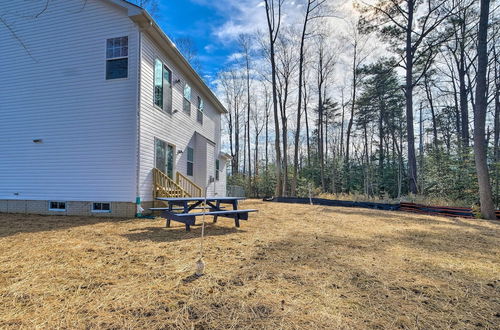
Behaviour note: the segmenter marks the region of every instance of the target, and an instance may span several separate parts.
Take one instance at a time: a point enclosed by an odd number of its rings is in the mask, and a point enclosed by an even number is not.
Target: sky
[[[249,33],[261,28],[265,28],[265,17],[263,5],[261,0],[167,0],[160,0],[157,9],[153,14],[159,25],[174,42],[179,38],[189,38],[196,44],[197,57],[200,64],[202,77],[209,83],[213,81],[218,71],[230,65],[238,52],[237,36],[241,33]]]

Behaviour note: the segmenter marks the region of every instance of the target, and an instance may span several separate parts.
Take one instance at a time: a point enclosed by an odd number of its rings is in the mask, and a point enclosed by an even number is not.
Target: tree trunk
[[[461,140],[463,151],[465,151],[469,145],[469,130],[468,123],[469,125],[468,110],[468,102],[467,93],[468,95],[465,78],[467,71],[465,60],[466,55],[465,54],[466,24],[466,13],[465,11],[462,18],[461,16],[460,29],[459,54],[459,63],[457,63],[458,74],[459,80],[459,96],[461,119]]]
[[[247,163],[247,123],[245,120],[244,125],[244,129],[243,148],[243,173],[246,177],[247,173],[247,167],[246,169]]]
[[[252,175],[251,160],[251,148],[250,125],[251,102],[250,93],[250,67],[248,50],[246,48],[246,74],[247,96],[247,129],[246,127],[247,133],[247,138],[248,160],[248,178],[247,176],[248,184],[248,189],[251,190],[251,179]]]
[[[350,193],[350,165],[349,161],[350,153],[350,138],[354,119],[355,103],[356,99],[357,77],[357,72],[356,68],[357,64],[357,45],[355,42],[354,47],[353,64],[352,68],[353,82],[351,102],[351,106],[350,117],[347,129],[346,136],[346,144],[345,161],[344,165],[346,178],[346,193]]]
[[[438,156],[439,155],[438,150],[439,146],[438,139],[438,135],[436,117],[434,104],[432,94],[430,83],[427,76],[425,76],[424,81],[425,89],[427,98],[431,112],[432,120],[433,140],[434,146],[436,150]]]
[[[269,159],[268,147],[269,141],[269,114],[268,105],[266,101],[266,108],[265,131],[265,165],[266,177],[268,173]]]
[[[308,117],[307,104],[307,92],[308,91],[304,90],[304,111],[306,130],[306,136],[307,156],[307,165],[309,166],[311,165],[310,160],[311,160],[310,141],[310,134]],[[305,88],[305,84],[304,82],[304,86]]]
[[[237,174],[239,173],[239,158],[240,152],[239,154],[240,148],[240,143],[239,139],[240,137],[239,130],[240,132],[239,114],[239,110],[237,104],[238,101],[236,97],[235,100],[235,157],[234,162],[235,164],[234,173]]]
[[[324,157],[323,148],[324,150],[323,141],[323,110],[322,87],[322,82],[318,86],[319,93],[318,94],[318,147],[318,151],[320,170],[320,175],[322,191],[323,193],[326,190],[324,172]]]
[[[496,219],[493,203],[487,161],[487,147],[485,139],[485,123],[487,108],[487,87],[486,76],[488,63],[487,44],[487,34],[489,14],[489,0],[481,0],[480,9],[480,16],[478,34],[478,38],[477,55],[478,59],[477,66],[477,71],[474,116],[474,149],[476,169],[478,179],[481,208],[481,214],[483,218],[490,219]]]
[[[495,197],[494,199],[495,207],[498,208],[499,201],[500,179],[500,140],[500,76],[499,67],[498,67],[500,63],[497,59],[496,49],[494,48],[493,52],[493,56],[495,59],[494,71],[495,75],[495,94],[494,99],[495,99],[494,122],[494,154],[495,182]]]
[[[292,196],[296,196],[297,185],[298,175],[298,170],[299,150],[301,118],[302,104],[302,85],[303,77],[304,55],[304,47],[305,39],[309,17],[311,1],[309,0],[307,3],[306,13],[303,25],[299,53],[299,64],[298,91],[297,114],[296,128],[294,146],[294,158],[293,179],[291,188],[291,192]]]
[[[276,182],[275,192],[276,196],[280,195],[282,191],[281,162],[280,133],[278,108],[276,72],[275,51],[275,43],[281,19],[281,2],[278,3],[278,12],[277,23],[276,20],[273,2],[271,7],[269,4],[269,0],[265,0],[266,14],[269,36],[272,83],[273,107],[275,127],[275,150],[276,164],[275,168],[276,174]]]
[[[339,156],[342,158],[344,155],[344,129],[345,111],[345,107],[343,91],[342,89],[341,103],[342,102],[341,106],[342,110],[341,117],[340,138],[339,149],[338,148]]]
[[[415,148],[414,126],[413,119],[413,65],[414,57],[412,43],[412,37],[414,6],[414,0],[408,0],[408,16],[406,32],[406,47],[405,51],[406,63],[405,91],[406,107],[407,132],[408,150],[408,167],[409,191],[414,194],[418,194],[417,175],[417,168]]]

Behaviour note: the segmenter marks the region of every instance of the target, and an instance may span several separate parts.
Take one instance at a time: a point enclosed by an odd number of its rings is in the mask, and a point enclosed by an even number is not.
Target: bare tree
[[[350,157],[351,135],[355,114],[357,91],[359,83],[359,69],[363,64],[367,57],[365,51],[366,45],[369,35],[367,34],[362,34],[360,30],[360,23],[358,18],[357,20],[351,23],[348,39],[352,50],[352,61],[351,72],[352,80],[351,87],[350,116],[346,133],[346,148],[344,160],[344,169],[346,182],[345,189],[348,194],[350,191],[350,163],[349,161]]]
[[[269,55],[271,64],[273,107],[275,127],[275,140],[276,174],[277,183],[275,189],[275,194],[280,195],[283,190],[283,186],[281,174],[281,166],[282,168],[281,160],[280,133],[278,107],[277,90],[277,79],[275,51],[275,45],[279,34],[282,16],[282,9],[284,0],[264,0],[265,4],[266,16],[267,22],[270,54]]]
[[[286,196],[289,190],[288,167],[288,115],[289,97],[291,92],[292,82],[297,66],[297,58],[295,54],[293,41],[292,43],[293,34],[290,30],[286,30],[278,38],[276,46],[276,66],[278,87],[277,92],[280,112],[282,141],[282,160],[283,180],[282,195]]]
[[[327,46],[326,43],[325,36],[321,35],[318,38],[315,46],[317,50],[316,69],[316,80],[318,96],[318,127],[317,131],[318,137],[318,158],[320,167],[321,185],[324,192],[326,190],[325,177],[325,159],[324,154],[325,150],[324,139],[325,134],[323,125],[324,121],[324,108],[325,102],[326,86],[333,72],[335,61],[335,56]]]
[[[244,65],[245,69],[246,91],[247,96],[246,101],[246,108],[247,114],[246,125],[247,125],[246,129],[247,135],[246,137],[248,157],[248,169],[247,173],[248,186],[250,190],[251,184],[252,171],[251,162],[251,149],[250,126],[251,102],[250,88],[251,82],[250,70],[251,60],[251,53],[252,37],[247,34],[241,34],[238,38],[238,42],[243,55]]]
[[[307,1],[300,39],[298,74],[298,79],[297,112],[296,127],[294,145],[294,158],[293,179],[291,187],[291,192],[294,197],[296,195],[298,171],[299,149],[300,132],[302,109],[302,96],[303,80],[304,66],[305,44],[305,40],[310,33],[308,31],[308,23],[316,18],[322,17],[322,13],[323,6],[326,0],[307,0]]]
[[[243,81],[240,78],[236,69],[232,68],[230,71],[219,73],[219,81],[222,87],[226,101],[228,112],[226,116],[228,123],[228,133],[230,142],[231,166],[232,174],[234,175],[239,173],[240,139],[240,112],[244,89]]]
[[[196,44],[194,40],[190,37],[182,37],[174,39],[174,42],[177,48],[191,65],[199,74],[202,70],[201,64],[199,60],[199,56]]]
[[[481,208],[481,215],[487,219],[496,219],[491,190],[487,161],[487,146],[485,138],[485,127],[487,108],[487,71],[488,63],[487,42],[489,14],[489,0],[481,0],[480,7],[480,16],[478,33],[477,56],[477,71],[475,97],[476,101],[474,112],[474,150],[477,175],[478,179]]]

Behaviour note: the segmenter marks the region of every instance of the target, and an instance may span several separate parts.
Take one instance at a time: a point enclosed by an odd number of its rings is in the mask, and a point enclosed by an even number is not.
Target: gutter
[[[219,113],[223,114],[227,113],[227,110],[210,88],[208,86],[180,52],[175,45],[171,40],[163,31],[158,25],[155,21],[146,10],[143,9],[139,11],[138,15],[136,11],[129,13],[129,17],[134,21],[138,22],[139,27],[142,20],[137,16],[142,16],[146,21],[147,27],[151,26],[167,44],[168,48],[172,51],[174,56],[174,60],[180,60],[182,67],[181,65],[180,70],[187,69],[187,74],[192,76],[197,84],[202,87],[202,89],[215,106]]]
[[[141,169],[140,157],[141,127],[141,89],[141,74],[142,52],[142,40],[141,38],[142,34],[141,27],[138,26],[137,41],[137,48],[138,52],[137,59],[137,71],[136,75],[137,79],[137,94],[136,92],[137,101],[136,129],[137,138],[136,136],[136,204],[140,199],[140,167]],[[140,206],[139,202],[138,209]],[[136,211],[139,213],[139,210]]]

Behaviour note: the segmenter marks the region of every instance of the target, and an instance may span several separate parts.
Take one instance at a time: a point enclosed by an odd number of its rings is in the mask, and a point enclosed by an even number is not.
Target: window
[[[160,170],[172,179],[173,179],[174,169],[174,146],[168,144],[162,140],[156,139],[155,144],[156,144],[155,151],[155,167]]]
[[[198,103],[197,110],[197,120],[199,123],[203,123],[203,116],[204,104],[203,99],[199,96],[197,97]]]
[[[184,94],[183,107],[183,111],[187,113],[190,113],[191,103],[191,87],[187,84],[185,84],[184,91],[183,96]]]
[[[189,176],[193,176],[194,162],[194,151],[192,148],[188,147],[187,150],[187,175]]]
[[[50,201],[49,204],[49,210],[52,211],[66,211],[66,202],[52,201]]]
[[[94,202],[92,206],[92,212],[99,212],[103,213],[107,212],[111,212],[110,203]]]
[[[170,113],[171,113],[172,109],[172,73],[164,64],[163,69],[163,77],[164,95],[163,99],[164,105],[164,110]]]
[[[219,180],[220,176],[220,161],[218,158],[215,163],[215,168],[216,168],[215,172],[215,176],[216,180]]]
[[[160,108],[170,113],[172,106],[172,72],[158,59],[156,58],[154,68],[154,104]]]
[[[128,78],[128,36],[123,37],[107,39],[106,46],[106,78],[107,80],[123,78]]]
[[[159,107],[163,109],[163,79],[162,75],[163,65],[161,61],[157,59],[155,60],[154,71],[154,104]]]

